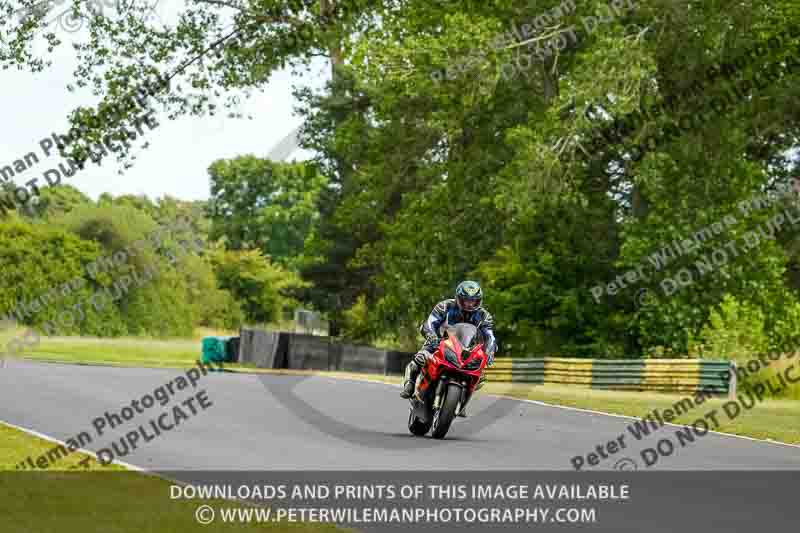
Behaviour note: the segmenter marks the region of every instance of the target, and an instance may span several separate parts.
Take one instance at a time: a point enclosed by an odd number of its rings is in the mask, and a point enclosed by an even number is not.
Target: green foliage
[[[765,332],[765,322],[764,313],[757,307],[747,303],[738,301],[733,295],[725,295],[719,307],[711,311],[708,322],[703,326],[697,340],[690,336],[689,347],[689,354],[705,359],[713,359],[720,360],[725,359],[744,363],[766,352],[768,345],[768,338]]]
[[[211,200],[209,204],[209,213],[212,224],[210,234],[211,239],[224,239],[227,247],[234,250],[257,248],[273,260],[284,265],[293,265],[303,250],[304,243],[311,227],[318,217],[315,205],[320,191],[325,184],[325,179],[317,173],[312,165],[303,163],[281,163],[250,156],[241,156],[233,159],[216,161],[208,168],[211,179]]]
[[[344,319],[341,336],[346,339],[366,343],[373,341],[376,335],[376,329],[369,312],[365,296],[361,295],[349,309],[345,310],[343,314]]]
[[[800,352],[800,303],[793,301],[783,309],[781,313],[777,313],[772,323],[772,327],[770,339],[770,350],[782,353]]]
[[[290,309],[298,303],[292,296],[292,292],[307,286],[297,275],[270,261],[258,250],[235,251],[231,250],[215,250],[211,258],[215,274],[220,288],[228,290],[240,304],[247,320],[256,323],[271,323],[280,319],[282,311]]]
[[[0,223],[0,315],[5,315],[20,309],[20,304],[32,309],[30,316],[20,319],[21,323],[37,327],[49,321],[59,325],[59,314],[80,303],[86,318],[69,326],[69,319],[57,329],[62,333],[81,334],[119,334],[126,331],[123,319],[115,308],[100,312],[86,302],[102,285],[92,283],[85,273],[85,266],[94,261],[103,253],[102,247],[96,243],[84,240],[62,229],[40,224],[30,224],[17,219]],[[30,307],[33,301],[37,301],[36,307]]]
[[[200,326],[213,329],[236,330],[245,323],[245,316],[240,304],[230,291],[220,288],[211,263],[210,255],[199,256],[186,254],[181,261],[180,275],[175,282],[187,284],[188,300],[194,307],[191,315],[197,318],[194,326]]]
[[[154,203],[145,197],[127,196],[115,198],[105,194],[96,204],[81,199],[82,195],[73,189],[51,188],[44,191],[45,200],[32,218],[13,215],[0,225],[0,270],[0,316],[11,312],[19,302],[29,302],[56,287],[56,300],[41,304],[41,309],[22,322],[39,328],[46,323],[54,324],[53,333],[111,336],[189,337],[198,326],[231,330],[237,329],[245,320],[241,306],[229,291],[219,287],[209,256],[202,252],[207,245],[201,229],[209,226],[203,216],[203,205],[177,201],[167,198]],[[60,315],[77,304],[85,316],[72,325],[59,319]],[[90,303],[90,297],[104,291],[120,297],[114,303],[106,302],[100,309]],[[127,291],[118,291],[113,284],[127,277],[133,281]],[[80,289],[61,288],[65,283],[78,279]],[[99,268],[91,265],[96,262],[107,266]],[[179,220],[188,221],[188,225],[178,225]],[[119,254],[112,264],[113,254]]]
[[[128,273],[133,269],[142,272],[155,265],[158,269],[161,261],[157,256],[157,252],[165,248],[165,242],[155,242],[147,237],[155,232],[158,227],[149,215],[135,207],[100,203],[99,205],[81,206],[53,222],[63,227],[85,240],[97,242],[107,256],[122,252],[126,249],[134,249],[133,243],[141,239],[148,239],[148,245],[135,253],[125,258],[124,265],[118,270],[121,274]]]
[[[788,220],[755,248],[743,246],[747,238],[796,205],[789,199],[742,214],[740,204],[791,179],[800,143],[797,32],[782,32],[800,19],[797,1],[666,2],[645,0],[585,32],[581,17],[600,14],[597,2],[575,1],[576,9],[556,22],[564,29],[574,25],[579,35],[548,56],[527,56],[526,47],[496,44],[496,35],[529,22],[562,3],[495,0],[480,2],[285,2],[262,0],[230,19],[220,2],[187,3],[174,27],[154,28],[137,2],[126,5],[119,20],[91,17],[91,30],[80,36],[77,85],[95,87],[105,104],[122,102],[139,82],[155,74],[173,74],[169,89],[150,97],[174,117],[218,112],[213,102],[223,90],[232,105],[238,94],[262,89],[278,67],[306,65],[319,55],[331,59],[331,81],[322,91],[298,87],[299,110],[305,118],[302,146],[315,151],[320,173],[309,177],[301,167],[245,156],[215,162],[210,168],[212,191],[207,220],[199,213],[205,206],[166,199],[156,202],[134,197],[100,198],[99,206],[125,217],[134,212],[130,229],[98,211],[92,222],[69,226],[110,251],[145,229],[147,219],[162,225],[180,214],[193,220],[189,236],[228,247],[187,266],[185,283],[171,277],[174,267],[165,265],[164,303],[206,324],[236,299],[248,320],[269,321],[296,296],[329,314],[332,330],[361,338],[414,339],[415,328],[436,301],[451,294],[458,280],[475,276],[485,285],[486,303],[495,318],[504,355],[561,355],[601,357],[682,356],[704,347],[742,357],[765,346],[790,351],[800,343],[800,226]],[[44,67],[35,45],[44,19],[11,29],[0,47],[3,66]],[[731,215],[735,221],[690,253],[675,254],[664,267],[647,266],[645,281],[618,283],[628,272],[649,264],[653,253]],[[663,103],[670,104],[628,126],[623,142],[588,142],[613,119]],[[729,80],[708,72],[773,37],[781,40]],[[718,249],[731,250],[725,263],[700,276],[696,264]],[[668,295],[662,287],[685,268],[693,273],[692,283]],[[89,213],[80,197],[63,200],[76,221]],[[211,53],[172,72],[177,57],[209,48]],[[97,110],[80,109],[71,122],[86,125]],[[649,139],[645,157],[634,161],[631,147]],[[731,104],[721,112],[704,104],[714,96]],[[689,128],[674,126],[686,115],[700,119]],[[772,63],[783,67],[774,80],[763,76]],[[201,293],[213,301],[204,312],[195,303]],[[108,132],[88,124],[90,140]],[[139,318],[125,327],[158,327]],[[173,242],[153,251],[158,256],[176,249]],[[186,324],[165,320],[168,329],[182,330]],[[52,35],[43,37],[54,49],[61,43]],[[596,301],[590,291],[598,285],[605,291]],[[651,295],[645,303],[637,298],[643,288]]]
[[[775,324],[769,335],[769,322],[762,311],[753,305],[739,301],[731,295],[725,295],[719,307],[711,311],[708,323],[703,326],[697,339],[690,336],[689,345],[689,355],[709,359],[723,359],[736,361],[741,368],[748,369],[748,361],[758,361],[761,368],[754,374],[750,369],[738,387],[746,389],[751,388],[759,384],[765,385],[769,381],[774,385],[765,387],[766,395],[781,398],[789,398],[800,399],[800,385],[787,383],[785,387],[781,384],[786,380],[779,380],[778,376],[791,366],[796,367],[797,340],[800,314],[800,306],[795,301]]]
[[[43,218],[47,219],[56,218],[69,212],[77,207],[90,205],[93,203],[90,198],[73,186],[68,184],[63,184],[53,187],[45,187],[40,189],[40,194],[35,204],[32,202],[35,218]]]

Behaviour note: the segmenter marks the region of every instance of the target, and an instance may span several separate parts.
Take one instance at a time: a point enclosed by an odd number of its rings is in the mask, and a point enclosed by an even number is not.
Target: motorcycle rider
[[[401,398],[410,398],[415,394],[417,376],[438,347],[443,333],[440,329],[444,325],[466,322],[476,326],[483,337],[484,351],[488,356],[487,366],[492,366],[497,346],[493,331],[493,316],[481,306],[482,300],[482,291],[480,285],[474,281],[467,280],[461,282],[456,289],[455,299],[447,299],[438,303],[420,327],[420,332],[426,339],[422,347],[407,366],[405,372],[404,388],[401,394]],[[466,417],[465,409],[469,398],[468,396],[458,416]],[[482,374],[479,382],[474,389],[478,390],[483,384],[486,378]]]

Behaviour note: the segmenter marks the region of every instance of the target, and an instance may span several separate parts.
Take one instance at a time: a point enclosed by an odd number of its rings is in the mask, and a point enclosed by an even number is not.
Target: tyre
[[[416,436],[424,436],[430,430],[431,424],[422,422],[419,418],[414,415],[414,410],[410,409],[409,413],[408,428],[411,433]]]
[[[456,409],[460,399],[462,390],[460,386],[453,384],[449,384],[446,393],[442,406],[434,415],[432,437],[438,439],[443,439],[447,433],[456,414]]]

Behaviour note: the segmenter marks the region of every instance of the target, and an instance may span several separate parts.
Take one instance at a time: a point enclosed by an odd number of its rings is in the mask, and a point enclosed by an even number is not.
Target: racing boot
[[[408,399],[412,397],[415,391],[417,377],[421,368],[412,360],[407,366],[405,370],[405,379],[402,392],[400,394],[401,398]]]

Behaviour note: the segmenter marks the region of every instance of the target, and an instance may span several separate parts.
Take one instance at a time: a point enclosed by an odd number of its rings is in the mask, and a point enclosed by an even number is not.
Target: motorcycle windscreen
[[[460,323],[450,327],[449,335],[457,340],[462,349],[471,350],[476,343],[478,333],[478,329],[474,325],[467,323]]]

